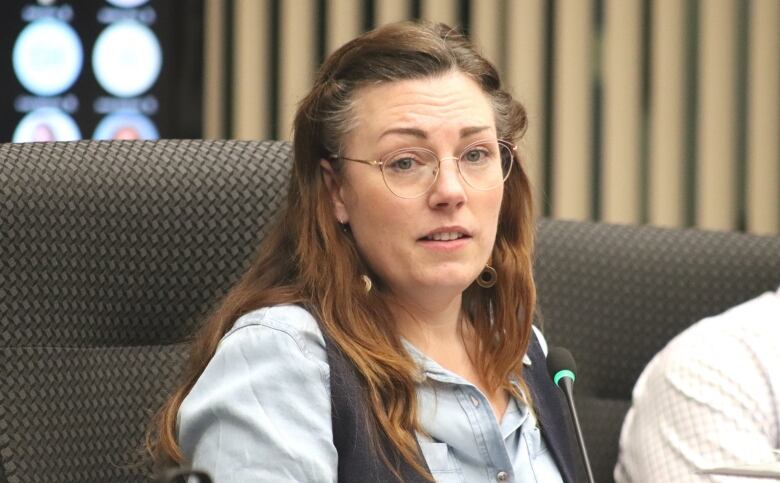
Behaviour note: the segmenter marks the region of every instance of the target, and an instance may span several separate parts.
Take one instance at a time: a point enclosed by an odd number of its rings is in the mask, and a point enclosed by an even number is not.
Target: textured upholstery
[[[579,373],[575,388],[578,410],[597,482],[610,482],[617,453],[617,439],[623,418],[629,406],[632,387],[646,364],[672,337],[697,320],[717,313],[780,285],[780,237],[760,237],[745,234],[613,225],[594,223],[543,220],[539,225],[537,249],[536,274],[540,317],[550,344],[568,347],[577,359]]]
[[[0,145],[0,482],[143,482],[145,469],[139,452],[146,420],[172,386],[184,360],[186,341],[197,323],[242,272],[286,192],[290,150],[286,143],[225,141],[87,142]],[[670,337],[701,316],[714,313],[780,283],[780,240],[745,235],[613,226],[600,224],[544,221],[540,224],[537,272],[542,318],[551,343],[569,347],[578,359],[581,373],[577,383],[578,403],[599,482],[610,481],[619,430],[633,383],[645,363]]]
[[[196,324],[246,267],[267,222],[277,213],[287,186],[289,146],[281,143],[194,141],[163,141],[155,142],[84,142],[41,144],[7,144],[0,146],[0,460],[0,482],[127,482],[144,480],[139,451],[146,421],[171,387],[185,357],[184,342]]]

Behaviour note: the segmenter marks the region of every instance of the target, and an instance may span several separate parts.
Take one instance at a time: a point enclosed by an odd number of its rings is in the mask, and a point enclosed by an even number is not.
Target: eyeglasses
[[[330,155],[329,160],[345,160],[379,167],[386,185],[393,194],[401,198],[417,198],[428,192],[437,180],[442,161],[448,159],[456,160],[459,173],[465,182],[476,190],[487,191],[498,187],[507,179],[514,163],[516,146],[504,140],[488,139],[469,144],[457,158],[451,157],[439,159],[433,151],[425,148],[405,148],[390,152],[378,160],[364,160],[335,155]]]

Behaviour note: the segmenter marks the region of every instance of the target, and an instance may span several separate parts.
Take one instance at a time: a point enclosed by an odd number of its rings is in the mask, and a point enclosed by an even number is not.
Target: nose
[[[465,183],[461,176],[457,165],[458,159],[454,157],[442,158],[439,167],[439,172],[436,180],[430,190],[428,199],[429,205],[433,208],[445,208],[462,206],[468,199],[465,187]]]

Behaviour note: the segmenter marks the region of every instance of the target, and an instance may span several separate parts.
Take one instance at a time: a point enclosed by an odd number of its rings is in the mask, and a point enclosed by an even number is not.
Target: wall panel
[[[750,19],[748,102],[747,157],[747,227],[749,231],[757,233],[780,233],[780,2],[776,0],[755,0],[752,4]]]
[[[687,83],[687,69],[684,45],[689,32],[686,22],[685,2],[678,0],[652,0],[652,7],[650,81],[649,125],[650,125],[648,154],[649,164],[648,194],[649,220],[652,224],[664,226],[682,226],[684,222],[684,210],[685,198],[684,187],[686,142],[685,109],[687,94],[684,90]]]
[[[571,219],[589,219],[593,216],[592,209],[593,176],[591,170],[593,134],[592,123],[592,71],[593,5],[591,0],[562,0],[557,2],[555,10],[553,122],[552,128],[553,150],[552,211],[553,217]]]
[[[641,62],[641,18],[642,6],[640,0],[605,0],[603,91],[603,120],[602,162],[603,182],[600,193],[603,220],[616,223],[639,223],[642,190],[640,176],[642,123]]]
[[[737,34],[736,27],[737,9],[736,0],[708,0],[700,3],[700,13],[698,106],[697,155],[696,169],[697,183],[695,196],[696,202],[696,224],[702,228],[729,230],[736,227],[736,152],[737,140],[736,107],[736,44]]]
[[[367,21],[376,25],[416,17],[461,26],[502,73],[504,84],[526,107],[530,125],[518,148],[532,183],[538,212],[554,217],[675,226],[691,225],[713,229],[745,229],[758,233],[780,233],[780,0],[207,0],[204,81],[204,136],[250,139],[289,138],[295,108],[310,87],[321,53],[329,53],[361,32]]]

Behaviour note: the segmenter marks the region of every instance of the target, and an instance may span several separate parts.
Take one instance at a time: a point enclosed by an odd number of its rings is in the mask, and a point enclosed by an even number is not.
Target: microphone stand
[[[595,483],[587,452],[587,451],[574,402],[573,389],[573,383],[571,378],[567,377],[562,377],[559,385],[563,390],[572,418],[577,439],[581,450],[581,454],[587,477],[589,483]]]
[[[210,476],[207,472],[201,470],[186,468],[170,468],[161,472],[154,480],[155,483],[187,483],[191,482],[202,483],[212,483],[212,480]],[[190,480],[190,478],[195,478],[195,480]]]

